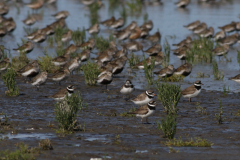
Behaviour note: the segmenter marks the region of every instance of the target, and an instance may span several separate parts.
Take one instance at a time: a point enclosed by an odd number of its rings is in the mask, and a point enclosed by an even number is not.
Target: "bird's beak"
[[[157,94],[152,94],[155,96]]]
[[[201,85],[203,85],[202,82]]]

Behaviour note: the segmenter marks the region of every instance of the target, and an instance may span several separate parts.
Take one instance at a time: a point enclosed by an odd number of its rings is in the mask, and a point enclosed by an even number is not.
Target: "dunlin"
[[[60,20],[58,19],[64,18],[64,19],[68,17],[69,13],[68,11],[61,11],[51,16],[55,17],[55,19]]]
[[[52,76],[51,76],[48,78],[54,81],[59,83],[59,85],[61,85],[61,81],[63,81],[67,79],[70,75],[70,73],[68,69],[66,68],[62,71],[60,70],[55,72]]]
[[[225,31],[221,30],[222,31],[217,32],[214,37],[215,40],[219,40],[225,38],[226,36]]]
[[[179,48],[184,46],[185,45],[186,45],[192,42],[192,39],[189,35],[188,37],[177,44],[173,44],[173,46],[175,46]]]
[[[33,78],[31,82],[32,85],[37,87],[37,90],[39,90],[39,86],[45,83],[46,82],[48,73],[46,72],[42,72],[40,73],[34,77]]]
[[[82,63],[83,62],[87,61],[90,57],[90,55],[91,51],[88,49],[86,49],[79,54],[79,55],[81,58]]]
[[[142,29],[148,29],[148,31],[152,30],[153,26],[153,24],[152,20],[148,20],[150,21],[146,22],[141,26],[139,27]]]
[[[218,41],[222,46],[222,44],[226,44],[230,46],[235,44],[236,43],[237,43],[239,37],[238,33],[234,33],[236,34],[233,34],[223,39],[221,39]]]
[[[116,29],[121,28],[124,24],[124,19],[120,17],[119,19],[114,21],[111,26],[111,28]]]
[[[235,31],[236,27],[236,22],[231,22],[231,23],[221,27],[217,27],[226,32],[231,32]]]
[[[6,70],[7,70],[8,66],[9,68],[11,64],[10,61],[10,59],[8,58],[4,58],[4,60],[0,62],[0,73],[1,73]]]
[[[17,73],[18,73],[25,77],[30,78],[34,77],[39,73],[40,69],[39,65],[37,61],[38,60],[34,60],[34,61],[28,64],[22,68],[17,71]]]
[[[209,27],[209,29],[207,29],[199,33],[200,37],[206,37],[204,38],[212,37],[214,35],[214,31],[213,27]]]
[[[111,26],[115,21],[115,17],[111,17],[111,18],[104,21],[100,22],[101,24],[107,27],[111,27]]]
[[[72,30],[69,30],[67,33],[63,34],[61,41],[65,43],[66,42],[70,41],[72,38]]]
[[[175,69],[173,65],[168,65],[168,66],[158,71],[157,71],[153,73],[159,76],[160,77],[164,77],[162,78],[166,77],[169,77],[173,75]]]
[[[95,24],[88,29],[86,30],[90,33],[88,34],[98,34],[100,30],[99,24],[97,23]]]
[[[222,56],[228,53],[229,49],[229,45],[225,44],[221,45],[223,46],[219,46],[212,50],[213,53],[218,56]]]
[[[145,38],[148,40],[153,43],[158,43],[160,41],[161,37],[161,35],[159,31],[156,32],[156,33]]]
[[[186,8],[187,4],[188,6],[191,1],[192,0],[180,0],[174,4],[178,5],[176,6],[179,7],[184,8],[185,6]]]
[[[193,30],[194,29],[200,25],[200,21],[198,20],[196,21],[191,23],[185,26],[184,27],[190,30]]]
[[[154,56],[158,54],[162,49],[161,45],[160,44],[156,44],[154,45],[145,51],[144,52],[148,54],[150,56]]]
[[[43,5],[44,1],[42,0],[38,0],[34,1],[30,3],[26,4],[29,8],[36,10],[41,8]]]
[[[31,41],[27,41],[26,43],[19,47],[15,49],[12,49],[18,51],[20,53],[29,53],[34,49],[34,45]]]
[[[182,65],[175,70],[174,74],[176,75],[180,75],[187,76],[191,73],[192,69],[192,64],[188,63],[186,63]]]
[[[202,22],[204,23],[201,23],[200,25],[193,29],[193,32],[196,34],[198,34],[206,29],[207,27],[206,23]]]

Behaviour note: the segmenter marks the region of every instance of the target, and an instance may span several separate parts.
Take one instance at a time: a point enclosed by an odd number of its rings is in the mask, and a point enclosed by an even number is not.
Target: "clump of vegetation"
[[[97,35],[95,41],[96,39],[96,48],[101,52],[105,50],[109,47],[109,43],[110,41],[109,40],[102,37],[103,36],[97,37]]]
[[[140,15],[140,14],[142,10],[142,1],[140,0],[131,0],[130,2],[126,2],[126,4],[129,10],[131,15],[136,14],[137,16]]]
[[[206,74],[202,72],[198,72],[196,78],[208,78],[211,77],[207,74],[206,76]]]
[[[127,16],[127,13],[125,5],[122,5],[122,10],[120,12],[121,17],[125,20],[123,21],[126,22],[128,14]]]
[[[161,124],[157,122],[157,125],[158,129],[162,130],[162,131],[164,134],[164,138],[173,139],[176,133],[177,121],[177,116],[176,114],[172,115],[173,114],[168,114],[165,120],[163,119],[161,119]]]
[[[205,115],[209,115],[209,113],[208,113],[206,108],[201,107],[199,102],[197,102],[197,108],[196,106],[197,110],[196,112],[200,112],[200,114]]]
[[[90,6],[89,4],[90,15],[90,19],[91,25],[93,25],[97,23],[98,23],[98,17],[99,19],[98,13],[98,9],[99,11],[100,7],[98,3],[99,2],[96,2],[92,3]]]
[[[60,46],[56,48],[55,51],[57,56],[61,56],[64,55],[65,51],[66,50],[62,47],[64,46]]]
[[[40,148],[42,148],[42,150],[53,150],[53,148],[49,139],[42,139],[44,140],[40,140],[39,145]]]
[[[235,116],[240,116],[240,110],[238,110],[236,114],[235,112]]]
[[[111,41],[115,41],[114,37],[111,35],[110,34],[109,38],[103,38],[103,36],[95,36],[94,38],[96,42],[96,48],[97,48],[99,52],[101,52],[109,48],[109,42]]]
[[[135,117],[135,115],[133,114],[127,114],[133,112],[137,109],[134,107],[135,106],[131,107],[131,108],[128,112],[124,112],[120,114],[120,116],[125,117]]]
[[[73,94],[69,97],[67,94],[64,100],[60,101],[55,104],[55,110],[56,120],[59,124],[59,129],[63,131],[65,133],[70,133],[75,130],[79,130],[80,128],[77,122],[77,115],[78,111],[80,111],[86,106],[81,96],[80,92],[78,92]]]
[[[66,28],[58,27],[54,29],[54,37],[55,41],[59,47],[60,45],[61,47],[62,41],[61,41],[63,34],[64,36],[64,32],[65,33],[69,30]]]
[[[4,151],[0,151],[0,155],[1,155],[0,159],[9,160],[33,160],[36,158],[33,155],[33,153],[39,153],[39,148],[35,147],[36,148],[29,148],[28,145],[27,145],[22,142],[21,143],[17,143],[16,145],[18,148],[17,150],[13,151],[6,150]]]
[[[39,59],[37,60],[42,71],[47,71],[49,73],[53,73],[59,69],[59,66],[54,65],[51,61],[52,61],[52,57],[48,55],[45,56],[37,58]]]
[[[113,143],[117,145],[119,145],[121,142],[121,138],[119,134],[117,135],[116,136]]]
[[[240,67],[240,51],[237,51],[238,55],[237,53],[237,60]]]
[[[219,104],[220,112],[215,114],[215,117],[218,123],[218,124],[222,124],[224,121],[226,119],[222,117],[223,113],[223,109],[221,100],[219,100]]]
[[[169,114],[176,114],[178,112],[177,105],[181,97],[181,89],[180,85],[170,84],[166,83],[162,83],[156,82],[156,86],[158,93],[158,98],[161,102],[165,111]]]
[[[8,89],[8,91],[5,91],[5,95],[10,96],[18,96],[19,94],[19,89],[17,84],[15,78],[17,74],[12,68],[8,68],[6,72],[7,73],[2,74],[1,77],[3,80],[5,85]]]
[[[219,71],[217,62],[214,60],[212,64],[213,68],[213,73],[215,81],[216,80],[223,80],[224,76],[224,72],[223,71]]]
[[[11,56],[10,50],[5,48],[3,45],[0,45],[0,49],[2,52],[2,58],[0,60],[1,61],[8,57],[10,58]],[[6,52],[6,50],[7,50],[7,51]]]
[[[76,46],[77,44],[77,46],[81,44],[85,41],[86,37],[85,29],[84,27],[81,31],[79,28],[77,30],[72,32],[72,39],[75,44]]]
[[[131,52],[130,57],[128,60],[128,64],[131,69],[136,68],[136,64],[138,64],[141,60],[141,56],[137,55],[136,56],[133,52],[132,54]]]
[[[54,40],[53,36],[49,36],[47,40],[48,44],[49,47],[53,47],[54,41]]]
[[[190,49],[186,52],[186,61],[190,63],[200,63],[204,62],[207,63],[211,63],[213,61],[214,55],[212,54],[212,50],[214,46],[214,41],[210,39],[206,38],[202,38],[200,37],[197,39],[193,40],[191,44],[192,44]]]
[[[173,74],[172,76],[168,77],[166,77],[158,80],[162,80],[166,82],[180,82],[184,80],[185,76],[181,75],[177,75]]]
[[[85,82],[89,85],[93,86],[96,85],[96,80],[98,76],[100,73],[100,69],[99,69],[97,64],[95,63],[93,63],[89,61],[87,61],[87,63],[81,66],[82,71],[83,69],[84,74]]]
[[[144,66],[144,70],[145,76],[147,80],[149,85],[152,85],[154,80],[154,73],[153,72],[155,64],[155,58],[153,58],[151,59],[151,63],[149,66],[146,61],[145,56],[143,56],[144,57],[143,64]]]
[[[170,52],[171,50],[170,45],[167,40],[166,38],[165,41],[165,42],[163,46],[164,50],[164,60],[162,64],[163,69],[164,68],[168,66],[169,64],[170,56]]]
[[[169,153],[179,153],[179,150],[176,150],[171,147],[169,147]]]
[[[171,140],[170,139],[166,142],[162,142],[167,146],[171,146],[186,147],[210,147],[214,144],[212,142],[206,139],[200,138],[201,137],[190,138],[191,139],[187,138],[184,142],[181,137],[178,139],[175,138]]]
[[[27,58],[26,54],[22,53],[19,54],[21,55],[12,58],[12,60],[11,67],[15,70],[17,71],[18,70],[22,68],[30,62],[31,61]]]
[[[228,85],[228,90],[224,84],[223,89],[224,96],[227,96],[229,92],[229,87]]]

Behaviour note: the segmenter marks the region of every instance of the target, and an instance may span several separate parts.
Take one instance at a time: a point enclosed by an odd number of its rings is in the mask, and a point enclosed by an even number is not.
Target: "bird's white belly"
[[[57,78],[52,78],[53,81],[60,81],[64,79],[65,77],[65,75],[62,76]]]
[[[238,83],[240,83],[240,79],[231,79],[234,81]]]
[[[154,110],[148,110],[148,113],[147,114],[139,115],[141,114],[136,114],[136,118],[137,117],[145,118],[148,117],[154,113],[156,111]]]
[[[31,69],[23,73],[22,72],[22,76],[26,77],[27,76],[33,72],[37,72],[36,69],[32,68],[34,69]]]
[[[184,70],[182,70],[178,72],[174,72],[175,75],[182,75],[184,72]]]
[[[197,90],[192,94],[183,95],[184,98],[192,98],[197,96],[201,91],[201,89],[199,90]]]
[[[123,87],[120,91],[120,93],[125,94],[123,95],[128,94],[129,94],[133,92],[134,90],[134,88],[129,88]]]
[[[148,104],[152,99],[149,99],[147,96],[144,100],[140,101],[133,101],[136,105],[140,105],[140,106]]]

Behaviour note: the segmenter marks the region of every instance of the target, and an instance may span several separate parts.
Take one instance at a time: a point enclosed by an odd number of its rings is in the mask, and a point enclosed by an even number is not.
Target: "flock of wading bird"
[[[112,82],[113,76],[122,72],[128,59],[128,52],[142,51],[150,56],[146,60],[147,66],[151,65],[151,61],[153,58],[155,62],[155,66],[161,65],[164,59],[164,54],[160,45],[161,35],[159,31],[153,34],[148,33],[153,29],[153,22],[150,20],[139,26],[134,20],[124,28],[125,22],[123,18],[114,19],[116,18],[111,16],[111,18],[96,24],[85,30],[90,34],[98,34],[100,31],[100,25],[114,30],[114,36],[120,41],[128,41],[121,45],[122,49],[118,49],[116,42],[112,41],[109,44],[109,48],[101,52],[97,53],[97,57],[92,59],[98,66],[101,71],[98,77],[97,82],[106,86]],[[61,69],[49,76],[47,72],[41,70],[37,60],[34,60],[22,68],[17,71],[18,74],[29,79],[30,83],[38,89],[40,85],[45,84],[48,78],[59,83],[66,80],[71,74],[80,67],[81,63],[82,62],[88,61],[96,44],[95,38],[89,38],[89,40],[79,45],[72,44],[64,50],[64,55],[52,58],[52,63],[57,66],[61,66]],[[204,22],[196,21],[184,26],[185,27],[201,37],[212,38],[219,42],[220,46],[211,51],[216,55],[221,56],[227,53],[229,49],[229,46],[233,45],[239,41],[239,37],[238,32],[228,36],[226,33],[240,30],[240,22],[234,22],[218,28],[222,30],[214,35],[214,31],[213,27],[208,27]],[[12,50],[16,50],[20,53],[30,53],[34,48],[34,43],[41,43],[45,41],[49,35],[53,35],[56,28],[60,27],[62,28],[66,26],[65,20],[69,15],[69,11],[62,11],[52,15],[57,20],[45,27],[25,36],[28,40],[24,45]],[[136,114],[137,117],[146,118],[154,113],[156,104],[153,100],[155,95],[153,90],[147,90],[130,101],[142,107],[128,114]],[[2,37],[9,32],[13,32],[16,27],[16,24],[12,18],[7,18],[3,16],[8,13],[8,7],[6,3],[0,2],[0,21],[1,25],[0,32],[0,36]],[[173,74],[177,75],[188,76],[192,70],[192,64],[186,63],[176,69],[171,65],[153,73],[163,78],[172,76]],[[172,52],[182,60],[186,59],[186,53],[191,47],[193,41],[191,37],[188,37],[179,43],[172,45],[178,47]],[[182,97],[189,98],[189,102],[191,102],[191,98],[196,97],[201,91],[202,82],[198,80],[194,84],[182,91]],[[60,100],[64,99],[66,95],[70,96],[74,91],[74,85],[69,85],[68,87],[60,90],[50,97],[56,100]],[[125,84],[121,87],[120,92],[124,95],[130,95],[134,90],[134,86],[130,80],[126,80]],[[36,10],[44,6],[43,0],[38,0],[26,5],[31,9]],[[9,57],[0,62],[0,72],[7,70],[11,64]],[[29,26],[33,25],[39,19],[35,14],[22,21],[25,24]],[[61,38],[61,42],[69,42],[72,38],[72,30],[68,30]],[[152,46],[146,50],[143,50],[143,46],[138,39],[141,39],[150,42]],[[72,59],[70,55],[78,50],[76,49],[80,49],[83,51],[78,56]],[[145,67],[143,61],[135,65],[137,68],[142,69]],[[0,48],[0,58],[2,58],[5,47],[2,45]],[[230,79],[235,81],[240,82],[240,75],[237,76]],[[90,0],[84,0],[83,3],[89,5],[95,1]],[[188,1],[181,0],[177,5],[181,7],[179,3],[188,2]],[[57,3],[53,0],[49,0],[48,3]],[[96,2],[101,6],[101,1]],[[202,47],[200,43],[198,47]]]

